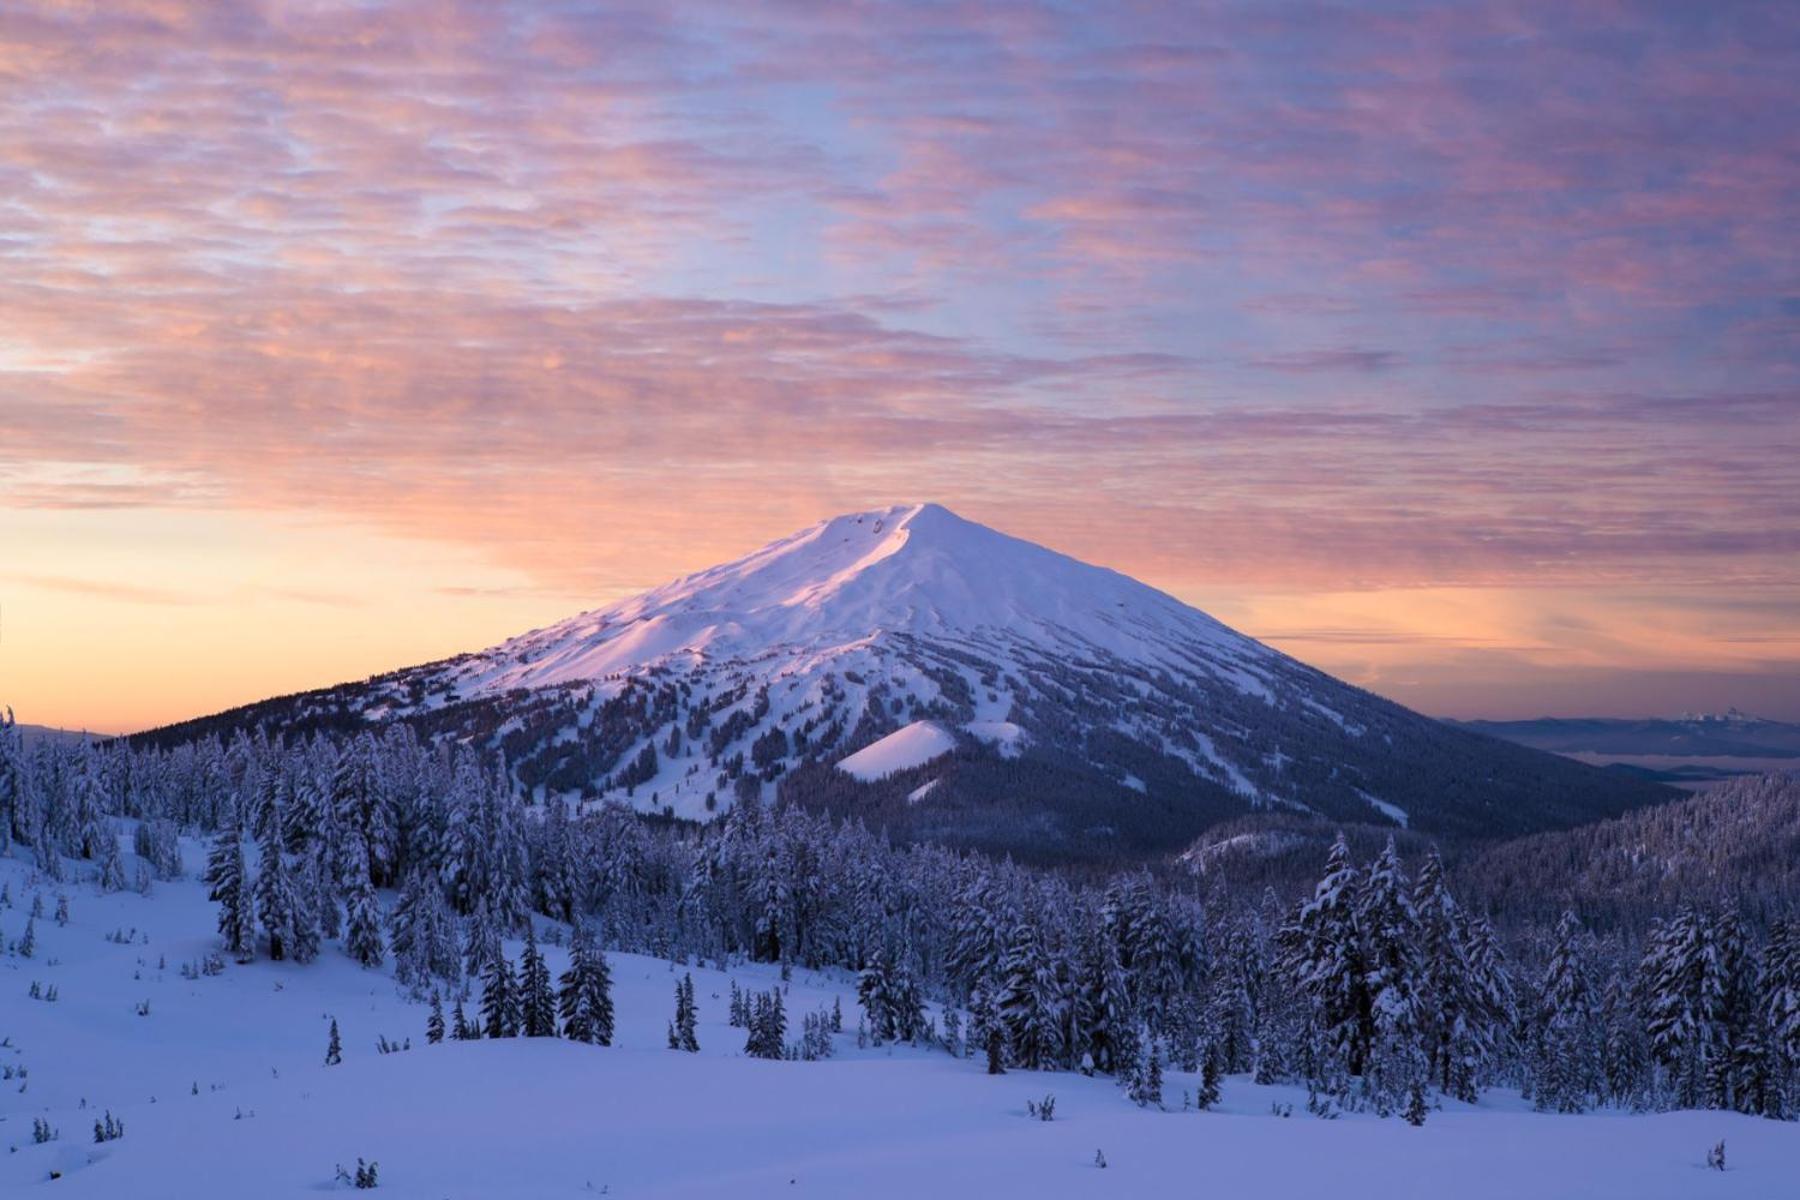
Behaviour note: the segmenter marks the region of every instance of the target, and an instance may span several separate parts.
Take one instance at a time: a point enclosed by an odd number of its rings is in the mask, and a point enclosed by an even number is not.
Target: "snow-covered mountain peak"
[[[521,787],[538,797],[614,801],[701,820],[749,797],[865,807],[885,796],[934,837],[967,836],[990,848],[1077,856],[1185,846],[1206,825],[1262,807],[1309,811],[1325,818],[1464,832],[1520,829],[1615,813],[1628,804],[1662,798],[1659,790],[1445,727],[1312,670],[1143,583],[986,527],[930,503],[835,516],[729,562],[484,650],[325,691],[275,700],[207,723],[292,728],[409,722],[424,736],[492,748]]]
[[[921,503],[837,516],[769,544],[740,559],[678,579],[638,596],[509,641],[481,655],[475,685],[482,690],[550,685],[597,678],[675,655],[715,661],[785,647],[824,651],[891,635],[964,637],[997,631],[1054,645],[1078,643],[1128,657],[1160,660],[1173,648],[1197,642],[1227,643],[1241,652],[1261,647],[1165,594],[1109,569],[1096,567],[965,519],[937,504]]]

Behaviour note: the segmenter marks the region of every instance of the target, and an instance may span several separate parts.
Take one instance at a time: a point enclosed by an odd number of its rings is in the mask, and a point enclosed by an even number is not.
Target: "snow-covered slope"
[[[920,766],[950,751],[956,744],[954,736],[940,726],[928,721],[916,721],[841,760],[837,767],[853,777],[866,782],[884,778],[897,772]]]
[[[956,643],[987,638],[1079,653],[1106,652],[1137,662],[1185,666],[1202,647],[1242,672],[1246,686],[1266,685],[1255,665],[1270,652],[1200,612],[1141,583],[962,519],[938,505],[923,504],[832,518],[733,562],[686,577],[622,603],[516,638],[461,665],[452,676],[463,693],[587,681],[653,661],[703,662],[756,657],[776,647],[797,666],[807,657],[854,654],[877,636],[943,639]]]
[[[1030,799],[1051,820],[1010,823],[1066,853],[1173,849],[1210,823],[1261,807],[1310,812],[1332,820],[1395,823],[1403,811],[1417,830],[1506,834],[1591,819],[1662,798],[1660,790],[1451,729],[1316,672],[1150,586],[968,521],[934,504],[920,504],[836,517],[728,563],[472,654],[348,686],[278,701],[154,735],[165,740],[250,724],[290,728],[402,719],[430,734],[482,741],[503,752],[520,784],[536,794],[618,799],[681,816],[705,817],[750,794],[834,795],[843,774],[831,768],[902,727],[928,721],[956,744],[925,808]],[[878,791],[874,804],[917,792],[919,759],[857,774]]]
[[[1216,1111],[1183,1110],[1199,1080],[1171,1068],[1164,1083],[1168,1111],[1138,1108],[1107,1078],[1017,1070],[990,1078],[979,1060],[901,1044],[858,1049],[855,979],[741,962],[723,969],[611,954],[619,1035],[611,1048],[546,1038],[424,1044],[425,1007],[408,999],[388,969],[362,970],[331,943],[313,964],[223,961],[214,975],[183,970],[216,952],[215,909],[196,880],[157,883],[151,895],[96,892],[91,883],[51,883],[18,858],[0,856],[0,933],[19,941],[34,900],[43,900],[32,957],[0,951],[0,1146],[0,1196],[213,1200],[361,1195],[333,1177],[362,1158],[379,1163],[377,1198],[709,1197],[1111,1197],[1210,1194],[1294,1200],[1324,1196],[1661,1200],[1766,1198],[1791,1195],[1800,1126],[1724,1112],[1570,1116],[1532,1113],[1516,1093],[1490,1092],[1478,1107],[1449,1101],[1420,1128],[1359,1113],[1326,1122],[1306,1116],[1304,1090],[1228,1077]],[[744,1032],[726,1023],[732,983],[751,989],[783,988],[791,1020],[839,1004],[847,1026],[824,1061],[764,1061],[743,1056]],[[664,1048],[674,982],[686,971],[697,985],[699,1054]],[[322,1063],[332,1019],[342,1031],[342,1063]],[[1729,1171],[1706,1171],[1704,1153],[1725,1138]],[[1030,1120],[1026,1103],[1056,1096],[1055,1121]],[[96,1145],[92,1126],[110,1115],[124,1136]],[[547,946],[552,972],[566,967],[564,950]],[[67,924],[52,919],[61,894],[69,899]],[[34,1143],[37,1120],[60,1136]],[[378,1054],[377,1038],[412,1046]],[[204,856],[188,842],[190,869]]]

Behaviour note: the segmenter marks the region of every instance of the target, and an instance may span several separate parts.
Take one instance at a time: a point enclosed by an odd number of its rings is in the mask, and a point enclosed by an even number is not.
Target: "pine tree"
[[[1053,1069],[1062,1050],[1060,997],[1054,967],[1033,924],[1023,920],[1014,930],[1001,964],[996,1006],[999,1022],[1004,1026],[1010,1062],[1026,1069]]]
[[[890,1006],[891,986],[885,954],[877,948],[870,956],[858,979],[858,999],[865,1013],[867,1031],[873,1043],[878,1045],[895,1039],[895,1020]]]
[[[1800,923],[1789,919],[1772,923],[1764,956],[1758,990],[1762,998],[1762,1013],[1772,1067],[1777,1077],[1788,1080],[1789,1093],[1783,1102],[1784,1113],[1800,1108]]]
[[[443,1042],[445,1035],[445,1020],[439,994],[434,990],[431,995],[431,1005],[426,1026],[426,1039],[428,1044],[437,1044]]]
[[[1006,1036],[1004,1026],[999,1019],[991,988],[984,983],[978,983],[971,992],[969,1019],[965,1040],[968,1054],[972,1056],[979,1052],[986,1056],[989,1074],[1003,1074],[1006,1061]]]
[[[1644,1022],[1653,1061],[1679,1107],[1700,1107],[1703,1097],[1707,1050],[1713,1013],[1713,1000],[1708,994],[1707,960],[1712,952],[1703,918],[1691,907],[1683,906],[1670,921],[1654,926],[1641,970],[1644,1001]]]
[[[1359,895],[1356,922],[1363,938],[1370,1020],[1370,1042],[1363,1075],[1364,1093],[1384,1116],[1400,1106],[1414,1082],[1426,1071],[1420,1055],[1419,972],[1417,961],[1418,924],[1392,837],[1373,863]]]
[[[1347,843],[1341,834],[1330,851],[1325,873],[1311,899],[1282,934],[1284,957],[1311,1005],[1313,1023],[1319,1034],[1319,1049],[1331,1060],[1315,1069],[1314,1076],[1321,1081],[1339,1072],[1356,1077],[1364,1073],[1374,1036],[1370,970],[1364,948],[1357,901],[1362,889],[1362,879],[1352,862]]]
[[[341,1040],[338,1025],[334,1017],[331,1021],[328,1044],[325,1060],[325,1065],[338,1065],[341,1061]]]
[[[1433,847],[1421,867],[1414,894],[1414,908],[1418,925],[1418,1024],[1428,1076],[1443,1093],[1472,1104],[1477,1099],[1480,1075],[1495,1049],[1489,1018],[1479,997],[1477,972],[1466,943],[1465,922],[1444,880],[1441,860]]]
[[[212,846],[204,879],[209,886],[208,899],[219,903],[218,928],[227,951],[240,955],[250,953],[254,940],[249,888],[241,838],[236,824],[221,829]]]
[[[756,993],[745,1050],[748,1056],[769,1059],[780,1059],[785,1057],[786,1016],[781,993],[778,988],[768,993]],[[675,1035],[675,1040],[679,1045],[679,1035]]]
[[[260,872],[255,885],[257,916],[268,942],[270,959],[283,962],[294,951],[296,918],[296,900],[276,829],[271,823],[260,844]]]
[[[480,1036],[479,1028],[471,1024],[467,1018],[462,998],[458,996],[453,1009],[451,1035],[454,1040],[477,1040]]]
[[[379,966],[383,962],[384,948],[380,911],[370,879],[365,873],[352,874],[346,882],[347,893],[346,904],[345,948],[352,958],[365,967]]]
[[[1217,1043],[1209,1043],[1201,1060],[1201,1080],[1196,1096],[1196,1107],[1203,1110],[1209,1109],[1220,1101],[1224,1056]]]
[[[1584,953],[1585,932],[1572,912],[1565,912],[1558,926],[1555,942],[1539,993],[1536,1106],[1568,1113],[1585,1112],[1596,1089],[1594,1068],[1602,1049],[1595,1035],[1595,1004]]]
[[[569,967],[560,978],[559,1011],[564,1024],[564,1035],[572,1039],[606,1046],[611,1045],[614,1032],[614,1016],[610,988],[610,971],[604,955],[594,942],[586,926],[578,924],[571,939]]]
[[[1419,1079],[1415,1078],[1411,1081],[1408,1091],[1406,1104],[1402,1117],[1410,1124],[1416,1127],[1424,1124],[1428,1114],[1424,1088]]]
[[[490,958],[484,973],[481,1012],[484,1035],[489,1038],[508,1038],[517,1036],[521,1022],[520,999],[511,964],[502,951]]]
[[[690,973],[686,973],[677,988],[677,1005],[675,1022],[676,1048],[688,1052],[697,1052],[699,1048],[697,1037],[697,1014],[693,981]]]
[[[1129,1081],[1127,1091],[1128,1097],[1140,1107],[1154,1105],[1160,1108],[1163,1104],[1163,1076],[1161,1054],[1155,1039],[1145,1029],[1138,1039],[1141,1047],[1139,1057]]]
[[[557,1032],[556,1003],[551,988],[550,974],[537,944],[534,927],[528,921],[526,933],[526,943],[521,962],[520,977],[522,1032],[526,1037],[555,1037]]]
[[[108,892],[123,891],[127,885],[117,834],[109,825],[105,825],[104,832],[101,837],[99,852],[100,869],[98,875],[98,881],[102,890]]]

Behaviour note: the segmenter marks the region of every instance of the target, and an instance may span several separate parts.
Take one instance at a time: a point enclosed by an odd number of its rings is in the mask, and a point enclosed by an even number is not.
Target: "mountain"
[[[50,741],[72,743],[78,743],[85,740],[105,740],[109,735],[45,726],[33,725],[20,723],[15,726],[21,741],[28,746],[40,741]]]
[[[728,563],[482,651],[138,735],[157,745],[250,728],[301,734],[404,722],[423,737],[463,739],[501,751],[517,782],[533,795],[623,800],[647,810],[703,819],[742,796],[783,794],[814,806],[858,813],[904,837],[929,837],[1043,858],[1120,858],[1181,848],[1209,824],[1266,809],[1462,836],[1499,836],[1573,825],[1669,798],[1672,792],[1436,722],[1303,665],[1153,588],[923,504],[836,517]]]
[[[1471,721],[1460,724],[1474,731],[1548,751],[1611,757],[1658,756],[1689,758],[1800,758],[1800,725],[1758,718],[1733,709],[1723,714],[1688,714],[1668,719],[1553,718],[1513,721]]]

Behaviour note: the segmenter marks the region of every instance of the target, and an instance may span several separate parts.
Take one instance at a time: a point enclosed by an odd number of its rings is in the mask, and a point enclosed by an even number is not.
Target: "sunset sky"
[[[718,561],[835,513],[919,499],[1144,579],[1305,660],[1435,715],[1654,714],[1727,706],[1800,719],[1800,4],[1771,2],[1094,3],[301,3],[0,2],[0,700],[27,722],[128,730],[477,647]]]

